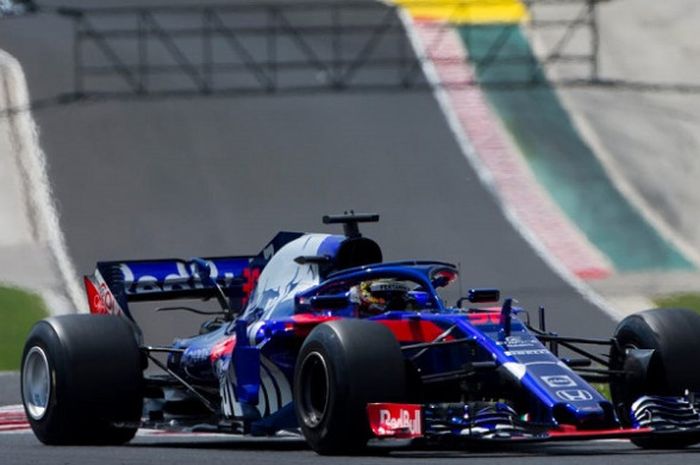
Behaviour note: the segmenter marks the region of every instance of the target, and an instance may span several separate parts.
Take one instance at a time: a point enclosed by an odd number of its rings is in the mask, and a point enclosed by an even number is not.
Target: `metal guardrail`
[[[425,44],[426,55],[415,55],[402,21],[403,7],[390,3],[362,0],[336,1],[318,0],[290,2],[261,2],[219,5],[195,4],[188,6],[90,8],[37,8],[34,14],[57,14],[73,23],[73,86],[58,96],[33,103],[32,108],[89,100],[198,95],[262,95],[278,93],[297,93],[422,90],[429,88],[421,72],[424,61],[435,59],[431,51],[439,48],[441,34],[435,34],[435,43]],[[520,29],[549,35],[550,48],[513,56],[509,40],[518,29],[509,24],[488,26],[499,30],[483,55],[470,57],[472,64],[480,71],[503,64],[523,66],[528,70],[515,81],[486,81],[479,85],[519,89],[551,83],[564,86],[635,86],[601,78],[599,64],[598,5],[608,0],[520,0],[527,6],[528,16]],[[498,0],[458,0],[449,4],[457,12],[490,4]],[[577,64],[575,74],[562,77],[549,74],[550,67]],[[453,26],[448,20],[434,23],[433,27],[447,33]],[[478,84],[462,81],[441,83],[446,87]],[[638,89],[658,90],[652,84],[638,83]],[[555,8],[564,8],[565,14],[551,13]],[[411,6],[421,5],[424,0],[410,1]],[[677,91],[697,91],[678,87]],[[11,15],[0,21],[12,21]],[[20,109],[6,109],[5,114]]]
[[[204,5],[132,8],[58,9],[58,13],[74,22],[74,94],[75,99],[120,97],[125,95],[230,94],[363,90],[413,89],[426,87],[420,71],[423,60],[431,59],[428,45],[428,56],[415,56],[400,19],[401,7],[376,1],[265,3],[208,6]],[[530,19],[529,28],[558,28],[564,30],[554,49],[537,61],[529,54],[519,56],[507,55],[508,41],[514,29],[510,25],[504,26],[485,56],[475,59],[475,67],[481,68],[504,63],[531,66],[533,78],[517,82],[489,83],[489,85],[529,85],[538,84],[537,71],[560,61],[587,63],[588,71],[578,82],[597,80],[598,37],[594,10],[599,0],[527,0],[528,6],[571,4],[583,5],[582,13],[571,19]],[[587,28],[592,36],[589,51],[576,54],[566,53],[566,46],[576,31]],[[484,5],[488,0],[454,2],[455,10]],[[445,30],[452,26],[444,23],[438,26]]]
[[[73,10],[61,9],[59,13],[74,21],[74,93],[76,97],[120,95],[126,92],[141,95],[177,93],[266,93],[356,89],[409,88],[421,83],[418,60],[412,53],[396,9],[376,2],[337,2],[333,3],[250,4],[242,5]],[[95,82],[116,76],[125,88],[95,88]]]

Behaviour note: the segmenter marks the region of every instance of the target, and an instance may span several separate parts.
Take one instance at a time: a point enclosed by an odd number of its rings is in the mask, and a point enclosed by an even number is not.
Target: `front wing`
[[[372,403],[367,406],[369,425],[374,437],[382,439],[413,439],[436,443],[534,442],[553,441],[569,441],[607,439],[630,439],[636,437],[685,436],[697,436],[700,443],[700,411],[696,411],[693,416],[684,415],[685,419],[682,423],[677,421],[672,426],[662,419],[662,415],[669,415],[668,405],[671,399],[675,399],[682,409],[683,398],[657,398],[645,397],[647,403],[659,399],[663,400],[664,412],[657,411],[655,421],[638,421],[633,418],[633,427],[581,428],[574,425],[539,424],[530,422],[520,417],[505,403],[446,403],[424,404]]]

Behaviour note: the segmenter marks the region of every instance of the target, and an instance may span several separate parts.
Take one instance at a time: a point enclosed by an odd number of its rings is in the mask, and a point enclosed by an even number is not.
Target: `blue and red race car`
[[[693,393],[700,390],[700,372],[690,362],[700,350],[700,316],[686,309],[665,309],[642,312],[624,319],[610,339],[566,338],[546,330],[542,308],[538,327],[531,326],[529,315],[492,289],[472,289],[453,306],[446,305],[450,286],[458,280],[458,269],[449,263],[426,261],[383,262],[380,246],[359,233],[358,223],[378,221],[378,216],[349,214],[324,217],[324,222],[344,225],[344,235],[281,232],[255,256],[101,262],[85,283],[92,314],[55,317],[38,322],[28,337],[22,361],[22,398],[34,434],[45,444],[111,444],[128,442],[140,427],[182,431],[208,431],[264,436],[299,429],[310,446],[321,454],[355,453],[373,440],[400,439],[415,445],[467,446],[472,442],[501,442],[628,438],[641,447],[681,447],[700,442],[700,406]],[[159,308],[213,314],[194,335],[165,346],[146,345],[131,312],[130,303],[174,299],[216,299],[221,309],[213,312],[187,306]],[[612,401],[600,394],[589,382],[609,383]],[[603,347],[603,356],[589,347]]]

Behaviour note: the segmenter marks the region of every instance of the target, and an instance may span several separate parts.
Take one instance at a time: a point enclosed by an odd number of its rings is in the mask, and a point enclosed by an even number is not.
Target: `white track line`
[[[25,76],[19,61],[4,51],[0,50],[0,70],[3,74],[7,108],[24,109],[10,115],[3,115],[8,121],[12,142],[18,160],[23,183],[29,198],[27,208],[37,242],[47,244],[59,273],[68,300],[72,308],[65,308],[65,299],[53,299],[49,292],[43,296],[56,302],[46,302],[53,313],[64,313],[70,311],[87,311],[84,295],[78,284],[77,273],[68,253],[47,173],[47,164],[46,157],[40,146],[37,126],[29,110],[30,101]]]

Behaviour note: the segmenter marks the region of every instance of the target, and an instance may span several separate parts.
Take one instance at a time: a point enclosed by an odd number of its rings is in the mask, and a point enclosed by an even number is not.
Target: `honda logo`
[[[556,391],[556,396],[565,401],[574,402],[588,401],[593,399],[592,394],[585,390],[579,389],[572,389],[568,390],[560,390]]]

